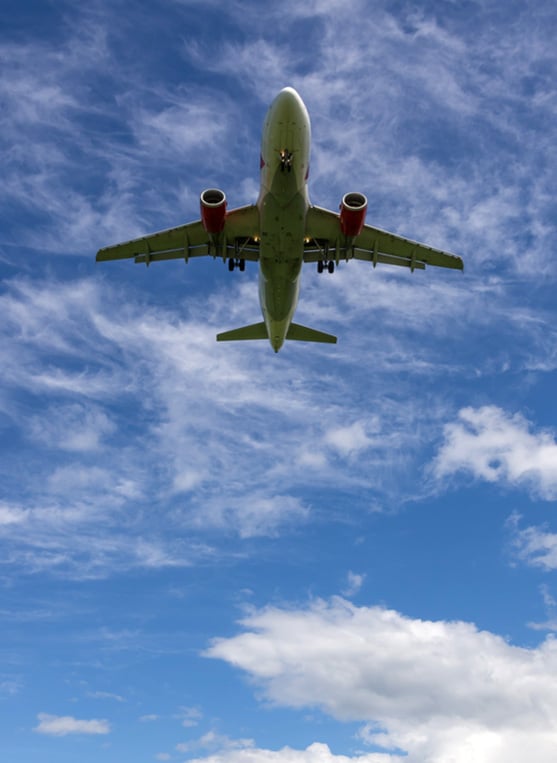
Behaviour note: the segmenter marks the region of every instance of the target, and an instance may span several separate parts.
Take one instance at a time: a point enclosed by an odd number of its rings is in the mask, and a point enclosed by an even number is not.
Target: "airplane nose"
[[[282,103],[291,105],[299,107],[304,104],[298,92],[294,88],[290,87],[285,87],[278,93],[277,99]]]
[[[291,87],[284,87],[278,94],[273,102],[269,113],[280,114],[285,118],[297,122],[303,122],[309,126],[309,115],[306,107],[302,99],[296,90]]]

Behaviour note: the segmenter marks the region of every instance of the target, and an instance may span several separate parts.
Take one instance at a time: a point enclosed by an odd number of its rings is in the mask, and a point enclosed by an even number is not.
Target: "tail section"
[[[266,326],[264,322],[260,322],[236,329],[217,334],[216,341],[258,340],[261,339],[268,339],[268,334]]]
[[[305,341],[310,342],[329,343],[333,344],[337,342],[337,337],[333,335],[294,323],[291,323],[286,335],[287,340]]]
[[[291,323],[285,336],[279,332],[271,340],[271,344],[277,353],[283,343],[284,339],[289,340],[324,343],[329,343],[333,344],[337,342],[337,338],[333,335],[294,323]],[[260,322],[217,334],[216,338],[218,342],[231,341],[270,339],[265,322]]]

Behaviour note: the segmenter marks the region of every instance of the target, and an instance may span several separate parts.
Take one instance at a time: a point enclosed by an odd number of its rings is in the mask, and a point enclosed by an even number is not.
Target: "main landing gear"
[[[242,272],[246,271],[245,270],[245,260],[241,259],[229,258],[228,261],[228,268],[230,272],[233,272],[236,267]]]
[[[334,273],[335,267],[335,262],[332,260],[328,261],[322,260],[317,261],[317,269],[318,273],[322,274],[326,268],[330,274]]]

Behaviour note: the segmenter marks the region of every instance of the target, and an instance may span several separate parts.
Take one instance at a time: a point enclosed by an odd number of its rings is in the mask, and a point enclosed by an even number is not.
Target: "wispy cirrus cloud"
[[[207,62],[200,49],[188,46],[186,56],[200,66],[235,78],[241,90],[248,86],[265,104],[285,83],[297,86],[308,104],[313,121],[312,191],[318,203],[334,206],[349,184],[371,194],[370,218],[374,224],[466,254],[468,264],[487,270],[518,270],[525,279],[538,272],[555,273],[545,255],[553,227],[555,180],[546,157],[555,155],[554,127],[555,99],[550,95],[556,67],[549,34],[522,13],[519,20],[502,11],[495,25],[482,5],[476,5],[471,15],[439,14],[424,9],[396,12],[379,2],[371,16],[364,3],[358,3],[339,29],[336,3],[314,3],[304,8],[289,2],[287,11],[281,6],[278,38],[265,36],[262,19],[252,18],[250,26],[261,34],[227,43]],[[302,27],[306,44],[299,46],[296,30]],[[251,4],[239,3],[239,7],[249,16]],[[229,60],[235,60],[235,71],[230,73]],[[525,142],[524,133],[538,136]]]
[[[547,525],[539,526],[533,525],[525,527],[521,526],[522,515],[515,512],[508,518],[507,527],[511,535],[510,539],[513,555],[519,560],[533,567],[541,568],[544,572],[548,572],[557,569],[557,533],[551,532]]]
[[[43,526],[50,545],[61,528],[82,526],[84,545],[97,522],[110,529],[110,539],[102,533],[91,545],[103,559],[121,550],[126,526],[130,553],[145,562],[175,564],[172,542],[165,553],[150,534],[149,542],[140,542],[149,505],[165,503],[165,520],[187,537],[210,529],[231,530],[243,538],[275,534],[285,526],[309,519],[312,507],[302,494],[309,477],[331,480],[330,465],[347,463],[363,453],[374,453],[374,462],[381,465],[394,442],[408,440],[404,431],[407,411],[389,400],[371,417],[362,417],[356,401],[349,426],[345,408],[331,398],[323,408],[321,381],[298,366],[295,353],[285,366],[285,384],[276,384],[275,369],[268,366],[264,347],[221,348],[213,343],[219,320],[247,321],[256,299],[238,299],[233,287],[225,302],[196,300],[185,317],[172,310],[118,303],[118,293],[105,284],[87,279],[70,283],[14,281],[0,299],[4,312],[5,416],[44,452],[27,482],[27,494],[23,500],[14,482],[11,502],[5,504],[5,527],[22,541],[30,528]],[[157,468],[145,471],[134,453],[143,452],[146,437],[149,443],[147,458]],[[276,439],[261,436],[272,426],[282,444],[277,458]],[[25,416],[21,415],[19,397],[23,391],[28,398]],[[336,385],[334,397],[346,397],[349,392]],[[348,487],[354,478],[346,472],[341,481]],[[235,476],[238,463],[243,463],[242,476]],[[181,545],[177,557],[189,559]],[[361,486],[363,472],[352,484]],[[282,488],[288,473],[289,491]],[[130,415],[136,426],[128,430]],[[301,454],[292,463],[291,453]],[[308,459],[312,450],[319,458]],[[389,435],[385,431],[387,413]]]
[[[254,283],[230,284],[207,299],[191,295],[187,306],[147,307],[131,292],[123,303],[117,289],[104,280],[89,279],[39,282],[20,278],[6,284],[0,302],[4,317],[1,355],[5,381],[1,406],[5,420],[24,436],[22,450],[7,453],[3,465],[6,493],[2,525],[5,542],[11,544],[9,560],[41,569],[97,576],[116,568],[186,566],[214,554],[216,536],[231,533],[242,539],[277,535],[322,516],[326,510],[306,498],[306,490],[315,483],[353,495],[355,512],[362,506],[420,496],[419,452],[448,417],[444,396],[430,396],[427,409],[414,393],[416,381],[463,373],[461,363],[447,363],[428,342],[416,351],[416,336],[425,329],[443,339],[458,325],[462,331],[478,330],[463,323],[449,325],[442,319],[456,292],[438,284],[416,286],[380,276],[372,286],[351,271],[321,290],[309,283],[299,318],[311,325],[325,319],[346,333],[334,354],[326,356],[335,383],[318,371],[325,350],[318,348],[299,363],[304,347],[288,346],[278,369],[269,364],[266,346],[222,347],[214,343],[214,333],[224,326],[250,322],[257,307]],[[473,431],[463,420],[449,428],[434,466],[437,480],[464,467],[478,474],[493,455],[489,421],[480,410]],[[502,445],[511,429],[519,446],[537,458],[519,418],[506,423],[505,414],[496,411],[491,424],[498,425],[503,456],[496,478],[551,491],[550,464],[529,472],[516,466],[520,454]],[[373,292],[381,318],[373,332],[355,336],[350,325]],[[31,445],[38,448],[22,494],[13,466]],[[532,353],[532,325],[521,312],[516,322],[515,348],[523,330],[523,344]],[[494,316],[503,307],[496,287],[472,298],[481,301],[486,293]],[[414,311],[426,316],[422,328],[412,326]],[[468,431],[466,464],[459,444]],[[405,379],[394,387],[390,380],[403,370]],[[397,319],[403,327],[395,333],[388,326]],[[488,320],[485,310],[478,310],[478,323]],[[374,410],[368,410],[371,378]],[[486,436],[492,450],[483,451]],[[455,307],[457,319],[464,306]]]

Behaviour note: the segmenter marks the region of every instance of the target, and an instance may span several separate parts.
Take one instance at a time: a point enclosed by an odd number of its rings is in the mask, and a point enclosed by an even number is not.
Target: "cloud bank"
[[[357,607],[339,598],[328,602],[318,601],[305,608],[290,610],[270,607],[253,613],[242,621],[244,632],[229,639],[216,639],[205,655],[221,659],[245,671],[271,702],[295,708],[318,707],[340,721],[364,721],[360,737],[392,754],[405,750],[409,763],[439,762],[443,761],[495,763],[532,759],[550,763],[557,745],[557,647],[551,637],[532,650],[514,646],[496,634],[479,630],[471,623],[417,620],[381,607]]]

